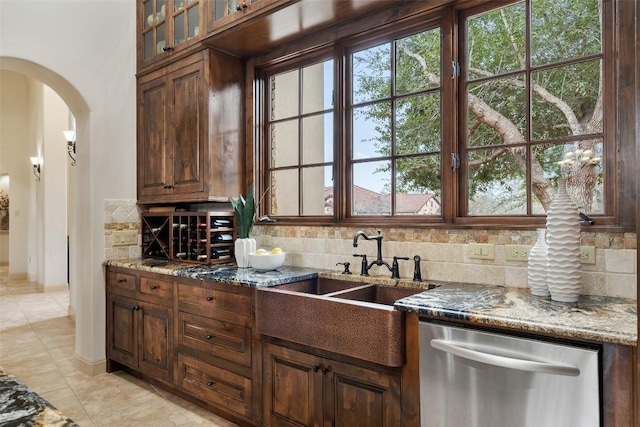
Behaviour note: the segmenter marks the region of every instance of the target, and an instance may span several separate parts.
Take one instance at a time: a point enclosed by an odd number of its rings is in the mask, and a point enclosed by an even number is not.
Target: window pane
[[[438,87],[440,86],[440,28],[417,34],[397,41],[396,46],[397,55],[396,78],[396,94],[403,94],[415,92]]]
[[[174,17],[174,39],[173,44],[176,45],[180,44],[184,42],[185,28],[184,24],[185,14],[181,13]]]
[[[377,162],[370,162],[353,164],[352,210],[352,215],[389,215],[391,206],[390,184],[391,182],[391,170],[389,161],[381,161]]]
[[[298,114],[299,92],[299,73],[297,69],[293,71],[277,75],[271,78],[270,84],[271,94],[271,120],[278,120],[291,117]]]
[[[602,131],[602,116],[593,116],[600,96],[601,69],[600,60],[593,60],[544,70],[532,73],[533,86],[532,113],[532,126],[533,140],[549,139],[571,135],[580,135],[588,133],[598,133]]]
[[[331,179],[332,169],[329,167],[313,167],[302,169],[302,215],[326,215],[326,198],[330,193],[332,202],[333,197]],[[330,213],[332,215],[332,208]]]
[[[534,66],[563,61],[599,53],[602,51],[599,0],[585,0],[568,2],[555,0],[531,0],[531,31],[532,57],[531,61]]]
[[[163,49],[166,45],[165,30],[165,24],[162,24],[156,27],[156,53],[162,53]]]
[[[271,175],[272,183],[272,203],[270,215],[281,215],[285,216],[294,215],[299,215],[298,206],[299,197],[298,176],[298,169],[285,170],[273,171]]]
[[[352,62],[353,66],[352,79],[353,90],[352,97],[352,103],[356,104],[367,101],[389,97],[391,93],[391,55],[390,44],[385,44],[357,52],[352,55]]]
[[[523,76],[496,79],[468,85],[468,146],[477,146],[519,143],[525,141],[526,131],[526,110],[527,100]]]
[[[523,69],[526,63],[526,52],[525,45],[526,33],[525,29],[526,17],[526,10],[524,2],[521,2],[472,17],[467,22],[467,35],[468,39],[467,54],[468,67],[467,72],[468,79],[480,78]]]
[[[506,148],[470,151],[468,155],[468,215],[476,216],[511,215],[523,215],[527,213],[526,194],[526,183],[525,174],[520,167],[522,163],[523,147]]]
[[[333,115],[329,113],[322,115],[305,117],[302,121],[303,131],[302,151],[303,157],[303,164],[333,162]]]
[[[357,159],[387,156],[391,154],[390,130],[391,128],[391,106],[389,102],[384,102],[354,109],[353,114],[353,159]]]
[[[396,214],[401,215],[441,215],[440,199],[441,195],[441,185],[440,178],[441,174],[440,155],[432,155],[430,156],[424,156],[398,159],[396,169]]]
[[[196,5],[188,9],[188,37],[191,38],[199,35],[199,5]]]
[[[303,114],[311,113],[331,109],[333,106],[333,60],[316,64],[302,69],[303,77]]]
[[[533,147],[534,163],[531,168],[533,173],[538,166],[541,172],[536,174],[532,173],[532,191],[536,203],[544,214],[552,201],[553,195],[552,187],[557,185],[557,179],[563,175],[568,176],[567,192],[581,212],[596,214],[603,214],[605,200],[603,182],[603,143],[601,139],[579,141],[578,143],[556,144],[543,144]],[[573,165],[562,167],[557,163],[563,160],[573,161]]]
[[[432,152],[440,150],[441,138],[441,124],[440,93],[437,92],[425,95],[408,97],[398,100],[396,110],[396,154],[406,154]]]
[[[287,120],[289,121],[279,122],[271,125],[271,163],[272,167],[290,166],[299,164],[298,147],[298,120]]]

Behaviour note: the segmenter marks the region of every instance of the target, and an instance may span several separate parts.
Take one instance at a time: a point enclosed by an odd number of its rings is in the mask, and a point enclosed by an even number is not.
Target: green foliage
[[[469,109],[467,115],[468,162],[475,162],[469,169],[469,199],[482,195],[499,185],[504,188],[521,187],[531,162],[538,162],[547,178],[554,179],[558,174],[556,162],[562,159],[564,143],[545,145],[545,149],[536,149],[535,141],[547,141],[586,133],[601,93],[601,59],[562,64],[569,60],[602,53],[600,0],[531,0],[531,53],[527,60],[526,5],[524,1],[512,4],[471,17],[467,20],[467,64],[463,64],[469,84],[468,91],[494,112],[505,118],[519,135],[512,133],[506,141],[505,128],[485,120]],[[379,100],[360,110],[375,127],[376,136],[372,143],[381,157],[416,155],[420,157],[398,161],[394,179],[397,192],[440,192],[440,166],[436,156],[421,156],[439,153],[441,149],[440,48],[440,30],[430,30],[359,52],[354,57],[354,103]],[[396,49],[395,93],[391,94],[390,76],[392,47]],[[533,157],[523,150],[504,150],[505,144],[519,144],[532,142]],[[533,67],[544,65],[543,69],[531,71],[531,95],[527,93],[526,68],[529,61]],[[392,102],[388,102],[391,95],[399,96]],[[569,122],[572,114],[578,123]],[[388,171],[391,165],[380,170]]]
[[[238,238],[247,238],[251,237],[251,232],[254,224],[255,208],[253,189],[253,182],[248,189],[246,200],[241,194],[237,200],[230,198],[230,201],[234,209],[237,221],[238,233]]]

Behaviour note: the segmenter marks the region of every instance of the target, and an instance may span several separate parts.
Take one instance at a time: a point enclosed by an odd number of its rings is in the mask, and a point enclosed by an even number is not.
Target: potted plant
[[[255,208],[253,189],[253,184],[250,184],[247,194],[246,200],[241,194],[236,201],[232,198],[229,199],[235,212],[237,232],[237,238],[234,244],[234,254],[238,268],[249,268],[249,253],[255,252],[256,248],[256,241],[251,236],[251,232],[254,224]]]

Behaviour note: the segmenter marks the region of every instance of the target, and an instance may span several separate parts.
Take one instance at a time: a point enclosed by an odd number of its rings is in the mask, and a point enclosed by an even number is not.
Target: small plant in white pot
[[[253,189],[253,184],[251,184],[246,195],[246,200],[241,194],[236,201],[230,197],[230,201],[235,212],[237,232],[237,238],[234,244],[234,252],[236,263],[239,268],[249,268],[249,253],[256,252],[256,241],[251,236],[251,232],[254,224],[255,208]]]

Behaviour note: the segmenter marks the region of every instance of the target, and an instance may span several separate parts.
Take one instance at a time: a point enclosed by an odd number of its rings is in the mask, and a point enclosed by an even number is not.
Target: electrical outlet
[[[581,264],[594,264],[596,263],[595,254],[595,246],[581,246],[580,249],[580,258]]]
[[[470,243],[469,246],[469,258],[478,259],[492,260],[495,258],[494,251],[494,245],[490,244]]]
[[[114,230],[112,233],[112,246],[123,246],[136,245],[138,242],[138,232],[135,230]]]
[[[505,245],[505,251],[506,261],[511,261],[528,262],[529,252],[531,247],[527,245]]]

